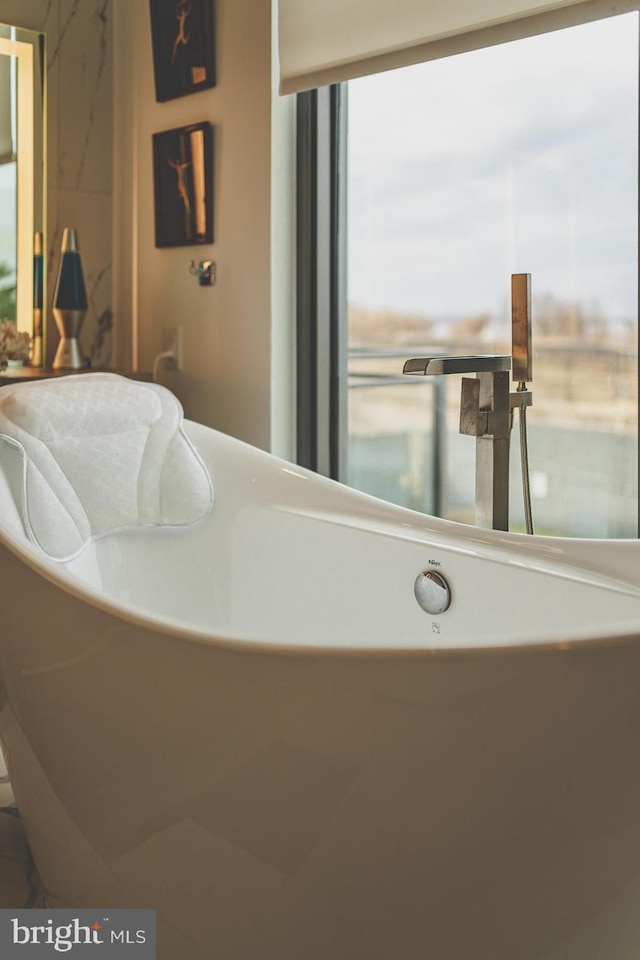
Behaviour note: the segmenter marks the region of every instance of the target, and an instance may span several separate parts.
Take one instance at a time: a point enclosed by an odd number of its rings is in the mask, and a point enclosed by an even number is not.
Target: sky
[[[348,105],[348,301],[361,306],[447,318],[487,312],[506,319],[511,272],[531,272],[533,294],[550,293],[601,311],[611,322],[637,321],[638,70],[638,16],[637,12],[349,82]]]
[[[510,273],[531,272],[533,295],[546,293],[594,307],[614,322],[637,321],[638,65],[638,13],[631,13],[596,22],[349,82],[348,177],[348,299],[357,305],[446,318],[486,312],[507,319]],[[10,259],[16,211],[11,196],[15,166],[0,167],[0,259]]]

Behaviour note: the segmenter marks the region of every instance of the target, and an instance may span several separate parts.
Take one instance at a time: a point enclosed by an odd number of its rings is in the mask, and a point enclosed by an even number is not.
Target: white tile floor
[[[23,828],[17,815],[0,810],[0,907],[5,908],[32,906],[36,899],[36,890],[32,883],[33,867]]]
[[[12,908],[44,905],[39,890],[39,886],[23,827],[14,804],[14,799],[5,764],[0,751],[0,908]]]

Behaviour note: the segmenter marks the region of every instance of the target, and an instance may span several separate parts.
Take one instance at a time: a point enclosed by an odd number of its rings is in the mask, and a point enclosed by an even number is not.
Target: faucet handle
[[[480,379],[463,377],[462,382],[459,431],[461,435],[474,436],[480,436],[486,433],[486,429],[488,425],[488,413],[480,410]]]
[[[531,274],[513,274],[511,279],[512,283],[512,343],[513,365],[513,381],[528,383],[532,381],[532,336],[531,313]]]
[[[413,358],[406,361],[403,367],[403,374],[410,375],[422,375],[426,376],[437,375],[509,371],[511,367],[511,357],[500,355],[474,355],[472,356],[442,356],[418,358]]]

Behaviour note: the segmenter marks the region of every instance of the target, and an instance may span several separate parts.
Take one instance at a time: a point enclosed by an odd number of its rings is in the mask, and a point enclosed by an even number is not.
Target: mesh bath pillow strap
[[[114,374],[83,374],[2,388],[0,395],[0,452],[11,447],[20,451],[22,462],[22,504],[18,504],[27,535],[53,560],[70,560],[79,553],[89,541],[119,530],[141,527],[190,525],[205,517],[213,504],[213,486],[210,475],[182,428],[183,410],[174,395],[157,384],[139,383]]]

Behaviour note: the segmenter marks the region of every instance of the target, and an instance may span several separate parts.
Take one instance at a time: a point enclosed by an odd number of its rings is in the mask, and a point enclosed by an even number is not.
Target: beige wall
[[[188,417],[216,427],[266,449],[272,445],[272,413],[278,408],[279,451],[287,453],[282,424],[290,410],[290,355],[278,375],[283,388],[272,403],[272,311],[279,314],[278,352],[292,352],[286,331],[291,320],[287,279],[279,278],[277,294],[272,290],[272,216],[283,218],[277,233],[291,239],[287,190],[278,190],[278,211],[272,205],[273,152],[272,113],[271,3],[260,0],[218,0],[216,7],[217,87],[164,103],[155,101],[151,52],[148,3],[141,0],[115,0],[115,112],[116,116],[114,234],[116,238],[114,293],[118,316],[131,314],[132,341],[126,323],[118,329],[118,350],[123,363],[132,357],[142,369],[151,369],[155,355],[163,349],[163,329],[178,324],[183,327],[184,372],[162,372],[161,380],[180,397]],[[151,134],[201,120],[213,122],[215,131],[214,190],[214,242],[212,246],[156,249],[155,244]],[[217,262],[218,285],[202,289],[188,270],[189,260],[213,259]],[[290,162],[287,147],[276,151],[276,165]],[[278,126],[282,125],[280,102]]]
[[[273,95],[276,64],[272,57],[272,3],[267,0],[216,0],[217,87],[162,104],[155,101],[147,0],[0,0],[0,21],[46,32],[49,64],[48,151],[49,304],[63,226],[78,227],[91,304],[82,337],[83,348],[97,362],[149,370],[163,346],[163,327],[181,324],[184,334],[184,367],[181,373],[162,372],[162,381],[180,397],[188,416],[285,456],[292,456],[293,414],[293,100]],[[208,247],[155,249],[151,137],[154,132],[205,119],[215,127],[215,189],[214,244]],[[215,259],[219,278],[214,288],[201,288],[187,270],[190,259]]]
[[[111,306],[112,110],[112,41],[111,0],[0,0],[0,22],[45,32],[47,39],[48,108],[47,113],[48,188],[47,207],[49,307],[51,300],[63,226],[74,226],[78,229],[89,301],[89,308],[82,335],[83,351],[97,364],[109,362],[111,353]],[[49,318],[49,358],[57,342],[54,322]]]

